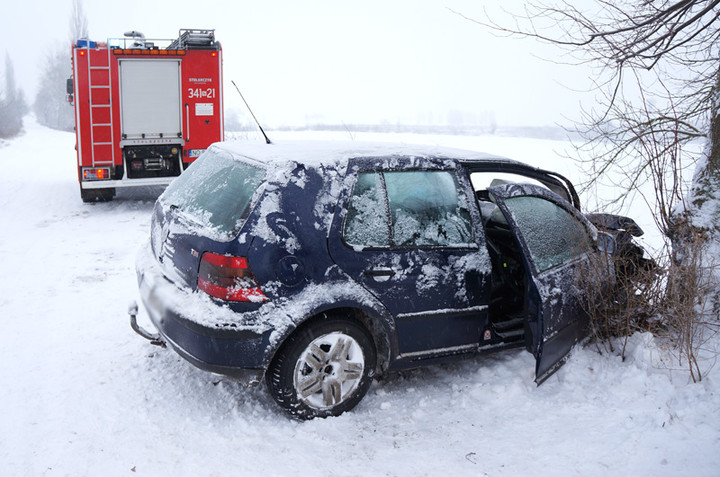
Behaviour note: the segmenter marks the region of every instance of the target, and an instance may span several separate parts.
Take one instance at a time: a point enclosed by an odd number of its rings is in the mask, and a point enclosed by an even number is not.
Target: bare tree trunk
[[[674,337],[680,353],[680,358],[688,365],[691,378],[694,382],[702,380],[702,371],[699,361],[699,353],[706,340],[704,325],[717,319],[720,314],[720,297],[717,292],[720,281],[720,71],[715,84],[710,107],[710,122],[705,151],[697,166],[688,200],[683,211],[676,211],[671,224],[669,237],[672,245],[672,261],[668,275],[666,321],[675,331]]]
[[[716,79],[709,110],[709,125],[704,152],[697,163],[691,186],[690,192],[684,205],[684,210],[676,210],[672,225],[669,232],[676,258],[682,261],[682,257],[677,256],[678,251],[687,246],[687,241],[698,235],[705,240],[720,243],[720,69]]]
[[[706,162],[699,164],[699,169],[696,173],[693,182],[693,203],[690,207],[696,207],[701,210],[708,205],[713,208],[710,212],[714,220],[704,226],[714,228],[709,232],[719,240],[718,219],[720,219],[720,97],[720,72],[719,72],[712,97],[710,125],[708,136],[708,145],[706,149]]]

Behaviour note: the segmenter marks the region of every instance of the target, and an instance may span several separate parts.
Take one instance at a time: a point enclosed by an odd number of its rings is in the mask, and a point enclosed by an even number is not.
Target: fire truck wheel
[[[81,189],[81,196],[82,200],[86,203],[95,202],[104,202],[111,201],[115,195],[116,191],[115,188],[105,188],[103,189],[91,189],[87,190]]]

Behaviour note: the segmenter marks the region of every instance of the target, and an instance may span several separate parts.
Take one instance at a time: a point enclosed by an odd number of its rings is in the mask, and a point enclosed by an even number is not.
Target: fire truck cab
[[[221,46],[215,39],[214,30],[181,29],[177,39],[169,40],[148,39],[134,31],[126,33],[124,38],[108,39],[106,43],[81,39],[72,46],[73,77],[68,80],[68,99],[74,104],[78,174],[82,201],[88,202],[112,200],[117,188],[168,184],[188,166],[212,143],[223,140],[224,131]]]

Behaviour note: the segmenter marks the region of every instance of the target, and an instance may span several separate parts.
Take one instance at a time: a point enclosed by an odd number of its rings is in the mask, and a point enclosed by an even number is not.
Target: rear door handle
[[[370,269],[364,271],[364,275],[372,277],[378,281],[383,281],[387,280],[393,276],[394,276],[396,272],[393,269],[385,267],[379,267]]]

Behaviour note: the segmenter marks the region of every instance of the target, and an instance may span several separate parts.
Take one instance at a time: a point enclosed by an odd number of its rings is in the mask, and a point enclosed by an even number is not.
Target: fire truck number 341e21
[[[204,98],[213,99],[216,97],[215,88],[204,88],[206,89],[198,88],[188,88],[188,98],[192,99],[193,98]]]
[[[73,77],[68,80],[68,99],[73,103],[75,112],[79,185],[82,200],[87,202],[112,200],[118,188],[168,184],[196,159],[211,143],[221,141],[224,135],[222,76],[222,50],[213,30],[181,29],[177,39],[149,39],[134,31],[126,33],[124,37],[98,42],[82,39],[72,46]]]

